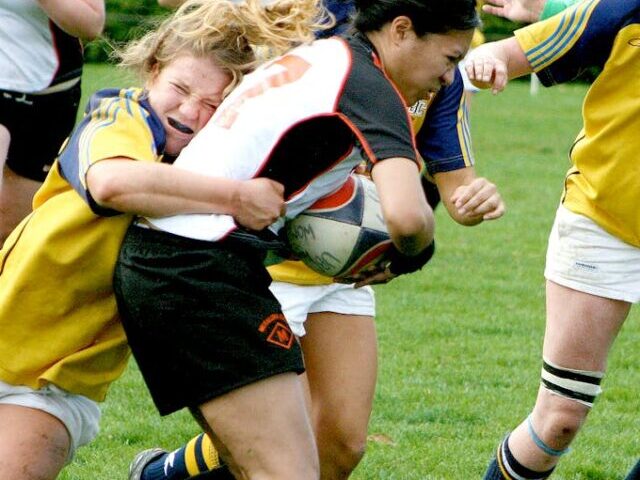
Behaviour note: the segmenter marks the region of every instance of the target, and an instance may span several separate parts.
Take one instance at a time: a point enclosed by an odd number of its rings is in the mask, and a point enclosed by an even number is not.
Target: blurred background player
[[[101,35],[104,26],[105,16],[104,0],[0,0],[0,103],[0,203],[0,246],[14,227],[30,212],[33,195],[42,183],[62,144],[74,126],[80,98],[83,53],[81,39],[89,40]]]
[[[584,127],[572,147],[570,156],[574,165],[567,174],[564,193],[549,240],[545,273],[547,280],[547,320],[543,350],[542,384],[532,414],[499,445],[496,456],[484,479],[541,479],[549,476],[579,430],[599,393],[609,350],[633,303],[640,299],[640,249],[640,228],[635,210],[628,208],[639,200],[637,185],[628,182],[637,175],[637,136],[640,105],[633,94],[638,88],[637,66],[640,61],[640,52],[631,41],[640,31],[640,4],[636,1],[592,0],[582,2],[547,20],[517,31],[515,37],[481,47],[472,54],[467,68],[470,78],[500,91],[509,79],[535,71],[545,85],[571,80],[586,67],[598,67],[602,70],[586,95],[583,107]],[[540,10],[506,2],[490,2],[499,14],[516,13],[525,21],[533,20]],[[627,478],[638,475],[636,467]]]

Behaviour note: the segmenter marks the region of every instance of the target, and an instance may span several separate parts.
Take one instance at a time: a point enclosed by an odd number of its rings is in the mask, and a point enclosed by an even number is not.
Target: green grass
[[[377,289],[380,372],[367,454],[353,479],[432,479],[459,480],[480,479],[498,441],[530,412],[538,385],[544,320],[544,281],[542,275],[546,242],[568,164],[566,152],[580,126],[580,107],[585,86],[561,86],[529,96],[527,82],[513,83],[505,93],[496,97],[484,92],[475,96],[471,110],[478,172],[497,183],[509,209],[504,219],[472,228],[455,225],[441,208],[437,213],[437,255],[425,270]],[[638,314],[633,312],[613,349],[603,394],[569,454],[562,461],[554,478],[568,480],[609,480],[622,478],[640,453],[638,436],[640,341]],[[125,479],[128,462],[138,450],[152,446],[177,447],[199,430],[185,412],[161,419],[154,410],[133,362],[123,378],[114,385],[105,404],[102,431],[95,442],[79,451],[77,459],[60,477],[65,480]],[[119,85],[110,68],[89,66],[85,79],[85,92],[96,86]]]

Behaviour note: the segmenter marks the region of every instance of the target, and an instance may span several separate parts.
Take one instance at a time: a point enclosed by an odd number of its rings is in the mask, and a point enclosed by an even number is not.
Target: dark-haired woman
[[[176,166],[212,175],[239,179],[264,176],[284,184],[288,219],[294,216],[342,183],[363,157],[369,161],[396,253],[387,268],[368,280],[383,281],[421,268],[432,252],[433,219],[420,185],[416,151],[406,107],[452,83],[457,62],[464,56],[478,21],[474,0],[402,1],[356,2],[355,34],[347,40],[332,38],[299,47],[248,75],[221,105],[214,117],[177,160]],[[284,222],[284,218],[259,234],[239,230],[230,217],[221,215],[191,215],[160,219],[146,218],[130,229],[121,252],[115,283],[121,313],[130,344],[161,415],[186,407],[191,408],[236,476],[250,478],[319,478],[319,467],[315,444],[298,376],[303,369],[300,351],[273,295],[268,290],[270,279],[262,264],[266,249]]]

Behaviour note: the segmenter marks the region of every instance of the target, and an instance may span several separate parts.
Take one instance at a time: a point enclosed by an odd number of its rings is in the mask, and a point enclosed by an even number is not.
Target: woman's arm
[[[484,44],[471,51],[465,61],[465,69],[472,83],[480,88],[491,88],[493,93],[497,93],[503,90],[509,80],[532,72],[531,66],[515,36],[502,40]]]
[[[208,177],[177,168],[167,164],[137,161],[123,158],[99,161],[90,167],[87,173],[87,184],[89,192],[96,203],[102,207],[149,217],[158,217],[189,213],[216,213],[232,215],[241,225],[254,230],[260,230],[271,224],[286,212],[282,184],[263,178],[259,178],[246,181]]]
[[[371,175],[377,189],[384,218],[391,238],[397,250],[404,255],[413,256],[418,254],[422,251],[433,241],[434,229],[434,223],[433,212],[427,203],[421,186],[416,163],[406,158],[391,158],[376,163],[372,170]]]
[[[556,14],[574,4],[580,0],[487,0],[482,8],[484,12],[518,22],[531,23],[548,18]]]
[[[104,0],[38,0],[38,4],[47,14],[52,21],[68,34],[83,39],[90,40],[98,37],[103,32],[105,21],[105,5]]]

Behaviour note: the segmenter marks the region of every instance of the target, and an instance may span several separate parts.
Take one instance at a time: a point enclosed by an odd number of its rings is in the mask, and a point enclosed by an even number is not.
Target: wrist
[[[235,218],[241,210],[241,206],[244,201],[244,181],[233,180],[229,179],[227,185],[228,193],[225,208],[229,215],[233,216]]]
[[[388,268],[391,273],[395,275],[400,275],[414,272],[420,270],[433,256],[435,249],[435,243],[433,240],[427,247],[415,256],[409,256],[402,253],[393,246],[388,252],[389,264]]]

